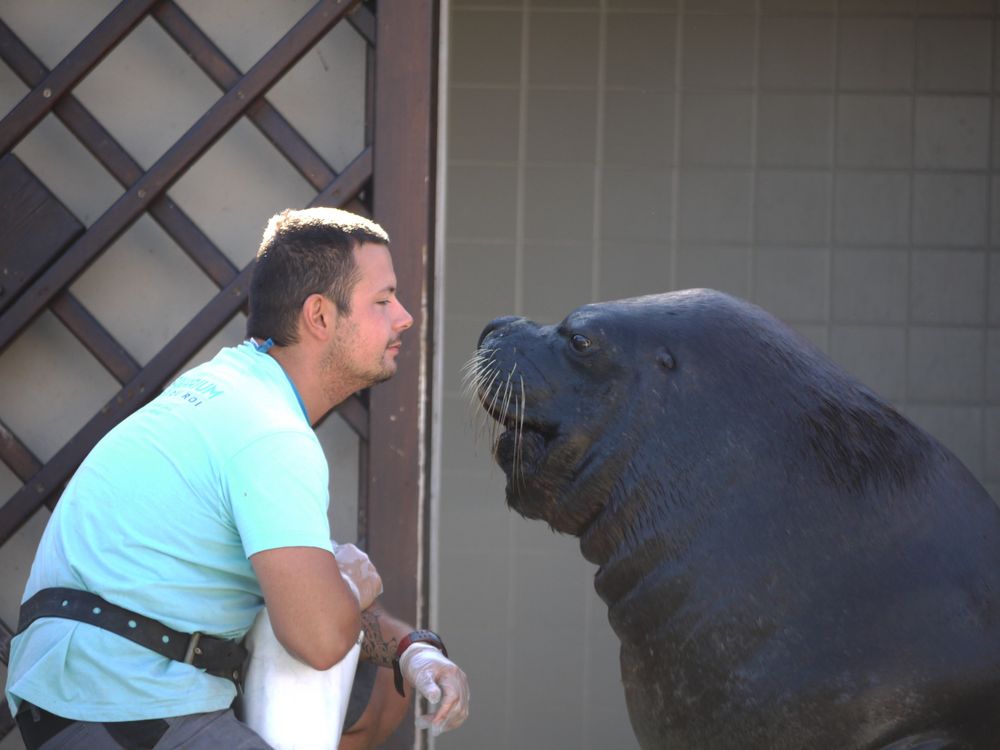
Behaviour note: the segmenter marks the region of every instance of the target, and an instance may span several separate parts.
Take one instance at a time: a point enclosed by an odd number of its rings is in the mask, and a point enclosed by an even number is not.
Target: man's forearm
[[[361,613],[361,622],[364,633],[361,649],[361,658],[366,659],[379,666],[386,667],[391,667],[400,640],[412,631],[412,627],[388,615],[379,605],[375,604]]]

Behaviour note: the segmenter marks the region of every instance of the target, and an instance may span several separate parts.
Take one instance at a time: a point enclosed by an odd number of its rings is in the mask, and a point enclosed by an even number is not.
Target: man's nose
[[[413,322],[413,318],[402,304],[398,303],[400,316],[395,325],[395,329],[401,331],[405,330],[412,326]]]

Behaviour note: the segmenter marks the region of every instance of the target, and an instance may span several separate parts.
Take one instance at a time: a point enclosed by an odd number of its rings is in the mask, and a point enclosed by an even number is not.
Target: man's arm
[[[401,621],[389,616],[377,603],[362,612],[360,616],[362,627],[365,633],[361,648],[361,658],[368,660],[381,667],[391,668],[397,647],[401,639],[413,629]]]
[[[249,557],[260,584],[275,635],[284,648],[296,658],[317,670],[326,670],[340,661],[355,644],[361,627],[360,606],[369,602],[360,602],[343,578],[336,559],[329,551],[314,547],[282,547],[259,552]]]

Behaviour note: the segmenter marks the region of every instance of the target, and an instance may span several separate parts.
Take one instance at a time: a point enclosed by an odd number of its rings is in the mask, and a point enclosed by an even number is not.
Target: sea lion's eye
[[[589,349],[591,345],[591,340],[581,334],[574,334],[570,340],[571,344],[574,349],[579,352],[583,352]]]

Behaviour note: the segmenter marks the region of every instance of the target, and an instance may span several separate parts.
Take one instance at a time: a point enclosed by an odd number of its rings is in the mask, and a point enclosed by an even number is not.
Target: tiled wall
[[[620,691],[616,642],[574,540],[552,535],[543,524],[521,520],[503,507],[503,478],[490,460],[488,436],[476,438],[475,412],[461,393],[460,369],[485,321],[512,312],[551,324],[584,302],[697,286],[715,287],[750,299],[781,317],[950,446],[1000,499],[1000,249],[1000,185],[994,171],[1000,164],[1000,56],[997,52],[997,12],[989,0],[451,0],[449,41],[442,430],[437,620],[473,679],[473,715],[464,730],[437,740],[440,748],[634,748]]]

